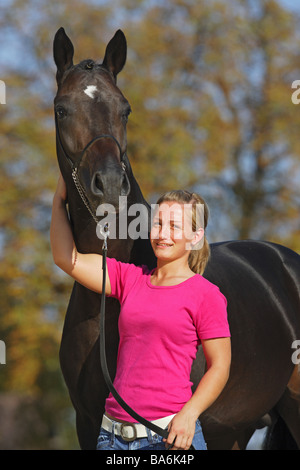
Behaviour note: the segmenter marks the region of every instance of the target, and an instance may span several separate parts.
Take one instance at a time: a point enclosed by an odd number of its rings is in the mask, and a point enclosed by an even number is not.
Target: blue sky
[[[278,2],[279,3],[286,8],[292,11],[299,12],[300,14],[300,1],[298,0],[277,0]]]

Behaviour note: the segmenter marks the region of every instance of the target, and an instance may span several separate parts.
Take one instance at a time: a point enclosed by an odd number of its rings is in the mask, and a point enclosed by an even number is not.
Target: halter
[[[116,144],[119,150],[120,156],[121,167],[124,172],[126,171],[126,165],[124,159],[126,155],[126,151],[123,153],[120,145],[117,139],[113,135],[109,134],[101,134],[92,139],[84,148],[79,154],[79,158],[74,162],[69,156],[65,149],[61,140],[58,123],[57,122],[57,117],[55,114],[55,121],[56,133],[58,140],[60,146],[65,158],[69,164],[72,172],[72,178],[74,182],[76,188],[80,196],[82,201],[97,225],[99,221],[94,213],[91,208],[85,191],[79,180],[78,173],[78,169],[85,154],[92,145],[96,142],[104,138],[109,138],[113,140]]]

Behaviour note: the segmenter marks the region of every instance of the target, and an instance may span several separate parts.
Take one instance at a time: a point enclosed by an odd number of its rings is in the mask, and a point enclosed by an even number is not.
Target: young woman
[[[228,379],[231,357],[230,333],[227,319],[226,300],[217,287],[202,277],[210,252],[204,232],[207,224],[208,212],[206,204],[199,195],[185,191],[174,191],[166,194],[158,201],[150,236],[151,244],[157,259],[157,267],[151,271],[146,267],[119,262],[112,258],[107,259],[106,295],[116,297],[121,305],[119,324],[120,341],[114,385],[124,400],[142,416],[169,430],[167,441],[161,438],[133,420],[118,404],[110,393],[108,397],[97,446],[100,450],[149,449],[189,449],[191,445],[197,450],[205,450],[206,446],[198,417],[218,398]],[[65,204],[67,194],[64,180],[60,177],[54,199],[50,235],[54,262],[77,281],[93,291],[101,292],[102,256],[97,254],[82,254],[77,252],[68,219]],[[193,394],[191,389],[190,372],[200,342],[206,358],[207,370]]]

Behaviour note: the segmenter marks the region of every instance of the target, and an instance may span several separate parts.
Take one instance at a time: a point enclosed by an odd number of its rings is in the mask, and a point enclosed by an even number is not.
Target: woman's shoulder
[[[203,288],[201,289],[211,290],[215,290],[220,288],[215,284],[204,277],[200,274],[196,274],[193,278],[196,284],[197,284]]]
[[[111,286],[111,296],[118,298],[121,303],[126,296],[132,289],[137,283],[142,282],[143,276],[147,276],[151,273],[149,269],[146,265],[136,266],[135,264],[128,262],[119,261],[114,258],[107,258],[107,262],[108,274]]]
[[[203,303],[215,301],[218,302],[223,302],[227,303],[227,300],[220,287],[204,277],[199,274],[194,277],[195,280],[194,289],[202,305]]]
[[[147,275],[151,273],[151,269],[148,266],[144,265],[135,265],[134,263],[121,261],[111,257],[112,258],[107,258],[107,264],[110,270],[114,270],[125,273],[129,274],[131,273],[137,275]]]

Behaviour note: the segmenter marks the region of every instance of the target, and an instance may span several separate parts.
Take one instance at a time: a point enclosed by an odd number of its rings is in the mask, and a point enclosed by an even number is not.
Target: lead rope
[[[168,435],[168,430],[159,427],[136,413],[121,397],[116,390],[113,384],[108,370],[106,358],[105,337],[105,305],[106,267],[107,245],[107,239],[109,235],[108,224],[103,227],[100,227],[100,232],[104,239],[102,250],[103,255],[102,264],[103,275],[102,290],[100,313],[100,359],[103,375],[106,383],[112,395],[123,409],[136,420],[155,433],[167,439]]]

